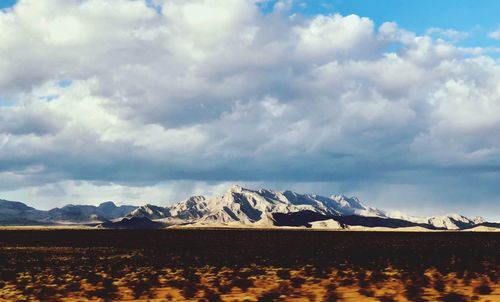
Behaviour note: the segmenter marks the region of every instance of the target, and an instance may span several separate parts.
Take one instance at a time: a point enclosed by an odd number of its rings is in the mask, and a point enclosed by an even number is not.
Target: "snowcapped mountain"
[[[329,219],[327,220],[315,221],[311,223],[311,228],[314,229],[327,229],[340,230],[346,228],[342,224],[337,221],[333,219]]]
[[[452,230],[457,230],[472,227],[477,224],[485,221],[481,218],[476,218],[476,221],[473,220],[461,215],[457,214],[447,214],[449,215],[437,216],[432,216],[427,219],[427,223],[428,223],[438,228],[442,228]]]
[[[471,219],[462,215],[456,214],[449,214],[437,216],[425,217],[418,217],[406,215],[402,213],[398,212],[388,212],[385,216],[392,218],[400,219],[416,223],[424,224],[428,224],[438,229],[456,230],[474,227],[476,225],[480,225],[486,221],[481,217],[477,216]]]
[[[167,217],[171,216],[170,215],[169,210],[166,208],[161,207],[148,204],[146,204],[146,205],[138,207],[131,212],[127,214],[127,217],[147,218],[151,220],[159,219]]]
[[[333,195],[329,197],[285,191],[281,192],[266,189],[254,190],[235,185],[222,195],[213,197],[193,196],[167,207],[148,204],[141,206],[117,206],[112,202],[105,202],[98,206],[80,205],[71,205],[46,211],[40,211],[19,202],[0,201],[0,225],[27,224],[58,224],[65,223],[82,224],[106,222],[99,226],[113,228],[159,226],[165,226],[254,227],[274,227],[287,226],[329,229],[398,228],[405,228],[439,230],[464,230],[486,225],[495,228],[496,224],[489,224],[480,217],[470,218],[456,214],[427,217],[410,216],[400,212],[390,212],[367,206],[355,197],[347,197],[343,195]]]
[[[435,216],[427,218],[414,217],[397,212],[389,212],[364,205],[360,200],[355,197],[349,198],[343,195],[333,195],[329,197],[307,194],[300,194],[290,191],[279,192],[267,189],[253,190],[234,185],[225,194],[213,197],[194,196],[166,208],[162,208],[149,205],[140,207],[128,215],[132,217],[145,217],[171,225],[186,224],[196,226],[235,226],[262,227],[285,226],[308,226],[316,228],[325,228],[352,225],[361,226],[374,226],[395,228],[400,227],[420,227],[432,229],[448,229],[452,230],[472,227],[481,222],[481,217],[474,220],[458,215]]]
[[[413,227],[454,230],[471,228],[485,222],[480,216],[472,219],[456,214],[427,217],[427,218],[411,216],[398,212],[390,212],[364,205],[358,198],[341,195],[333,195],[329,197],[307,194],[300,194],[290,191],[279,192],[265,189],[252,190],[236,185],[230,188],[224,195],[214,197],[194,196],[171,206],[167,208],[161,221],[172,224],[187,224],[212,226],[235,226],[239,225],[261,227],[268,227],[280,225],[306,225],[316,228],[323,228],[353,225],[361,226],[400,227]]]
[[[163,222],[175,224],[180,222],[201,225],[243,225],[265,227],[276,225],[276,221],[273,215],[277,213],[295,213],[306,211],[317,213],[325,217],[347,215],[355,215],[385,217],[384,211],[363,205],[356,197],[350,198],[340,195],[325,197],[317,195],[300,194],[289,191],[279,192],[265,189],[257,190],[251,190],[235,185],[222,195],[210,198],[202,196],[194,196],[166,208],[157,209],[156,213],[161,214],[154,217],[162,218]],[[142,217],[151,217],[137,210],[129,216]]]

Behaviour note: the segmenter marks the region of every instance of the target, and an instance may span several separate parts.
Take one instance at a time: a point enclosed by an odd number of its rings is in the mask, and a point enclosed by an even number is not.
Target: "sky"
[[[398,210],[418,216],[457,212],[472,216],[481,215],[491,220],[500,220],[500,23],[494,13],[500,11],[500,2],[491,0],[418,1],[386,0],[377,1],[155,0],[45,0],[0,1],[0,199],[19,200],[43,210],[69,203],[96,204],[109,199],[121,204],[170,204],[195,194],[220,194],[236,183],[250,188],[267,188],[325,195],[340,194],[359,197],[365,204],[389,210]]]

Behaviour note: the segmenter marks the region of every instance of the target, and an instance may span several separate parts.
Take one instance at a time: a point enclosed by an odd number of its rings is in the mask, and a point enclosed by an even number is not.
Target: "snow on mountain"
[[[356,197],[347,198],[346,196],[342,195],[333,195],[329,198],[337,202],[330,205],[333,207],[336,207],[340,215],[356,215],[365,216],[384,217],[388,217],[386,212],[373,207],[369,207],[361,203],[359,199]]]
[[[400,212],[386,212],[386,216],[390,218],[400,219],[416,223],[424,224],[428,224],[438,229],[442,229],[455,230],[469,228],[486,222],[481,216],[477,216],[472,219],[462,215],[456,214],[450,214],[425,217],[410,216]]]
[[[405,214],[405,213],[398,211],[389,211],[385,212],[386,217],[395,219],[399,219],[408,221],[416,223],[425,223],[427,222],[427,218],[414,216]]]
[[[347,197],[343,195],[333,195],[329,197],[307,194],[301,194],[290,191],[281,192],[265,189],[253,190],[234,185],[224,195],[214,197],[194,196],[171,206],[166,208],[168,215],[164,215],[161,221],[172,224],[190,224],[194,223],[198,225],[245,225],[261,227],[267,227],[276,226],[275,214],[294,214],[293,219],[297,220],[302,212],[310,218],[311,213],[318,216],[318,222],[310,223],[311,226],[316,228],[331,224],[336,227],[338,221],[320,222],[319,220],[326,220],[330,217],[341,216],[352,216],[373,217],[387,219],[387,225],[394,224],[394,219],[406,221],[421,226],[426,225],[430,228],[451,230],[469,228],[485,221],[479,217],[471,219],[461,215],[453,214],[441,216],[434,216],[425,218],[412,216],[399,212],[389,212],[365,205],[356,197]],[[290,217],[280,216],[282,218],[290,219]],[[386,220],[375,220],[380,223]]]
[[[450,230],[456,230],[473,227],[477,223],[472,220],[464,216],[457,214],[447,214],[449,215],[437,216],[432,216],[427,219],[427,223],[434,226],[438,228],[442,228]],[[476,218],[478,221],[483,219]]]
[[[480,226],[497,227],[497,224],[489,224],[480,217],[470,218],[456,214],[427,217],[410,216],[400,212],[390,212],[367,206],[355,197],[347,197],[343,195],[333,195],[329,197],[285,191],[281,192],[265,189],[253,190],[234,185],[223,195],[212,197],[194,196],[167,207],[162,207],[149,204],[141,206],[117,206],[112,202],[104,202],[98,206],[82,205],[69,205],[47,211],[36,210],[22,203],[0,200],[0,225],[71,223],[92,223],[109,221],[118,222],[123,218],[127,218],[126,222],[154,220],[165,225],[218,226],[245,227],[267,227],[290,226],[336,229],[354,227],[384,227],[389,228],[414,227],[428,229],[468,229]]]
[[[273,213],[291,213],[305,211],[310,211],[327,216],[356,215],[386,217],[383,211],[363,205],[356,197],[348,198],[342,195],[335,195],[330,198],[318,195],[300,194],[289,191],[279,192],[265,189],[257,190],[251,190],[235,185],[223,195],[211,198],[200,196],[195,196],[175,204],[169,208],[170,218],[164,221],[169,221],[179,220],[201,224],[249,224],[263,226],[274,226]]]
[[[193,196],[172,206],[168,208],[171,216],[184,220],[193,220],[201,218],[210,212],[208,205],[204,196]]]
[[[344,229],[344,226],[342,225],[337,221],[333,219],[327,219],[329,220],[316,221],[311,223],[311,228],[314,229],[320,229],[339,230]]]
[[[472,220],[473,223],[476,224],[481,224],[486,222],[483,217],[479,216],[475,216]]]
[[[128,214],[127,217],[132,217],[147,218],[152,220],[165,218],[170,216],[170,214],[169,209],[149,204],[146,204],[146,205],[138,207]]]

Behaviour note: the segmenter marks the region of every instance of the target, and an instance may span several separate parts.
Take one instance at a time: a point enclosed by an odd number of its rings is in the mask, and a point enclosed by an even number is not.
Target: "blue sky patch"
[[[464,33],[464,37],[457,42],[458,45],[466,47],[477,47],[500,46],[500,42],[487,37],[489,32],[500,29],[500,20],[497,15],[500,10],[500,1],[494,0],[484,0],[480,1],[468,0],[441,1],[425,0],[412,1],[396,0],[361,1],[356,0],[333,0],[329,1],[294,1],[291,12],[309,16],[321,14],[327,15],[337,13],[344,15],[354,14],[372,19],[377,27],[386,22],[395,22],[401,27],[421,35],[428,33],[428,29],[452,29],[459,32]],[[278,1],[274,0],[258,4],[264,13],[271,13],[274,6]]]
[[[59,87],[63,87],[63,88],[71,86],[71,84],[74,82],[70,79],[63,79],[59,81],[58,80],[58,85]]]
[[[9,8],[7,7],[12,7],[14,4],[15,6],[16,0],[0,0],[0,9]]]

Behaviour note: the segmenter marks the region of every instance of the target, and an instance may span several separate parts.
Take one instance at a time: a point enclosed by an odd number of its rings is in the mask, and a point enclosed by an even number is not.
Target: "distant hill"
[[[56,208],[48,211],[50,221],[65,223],[81,223],[100,222],[107,221],[123,217],[138,207],[134,206],[116,206],[113,202],[109,201],[100,204],[99,206],[83,205],[67,205],[61,208]]]
[[[55,208],[48,211],[37,210],[21,202],[0,200],[0,225],[41,225],[64,224],[80,224],[96,222],[103,222],[123,217],[138,207],[134,206],[117,206],[111,201],[102,203],[98,206],[86,205],[67,205],[61,208]]]

